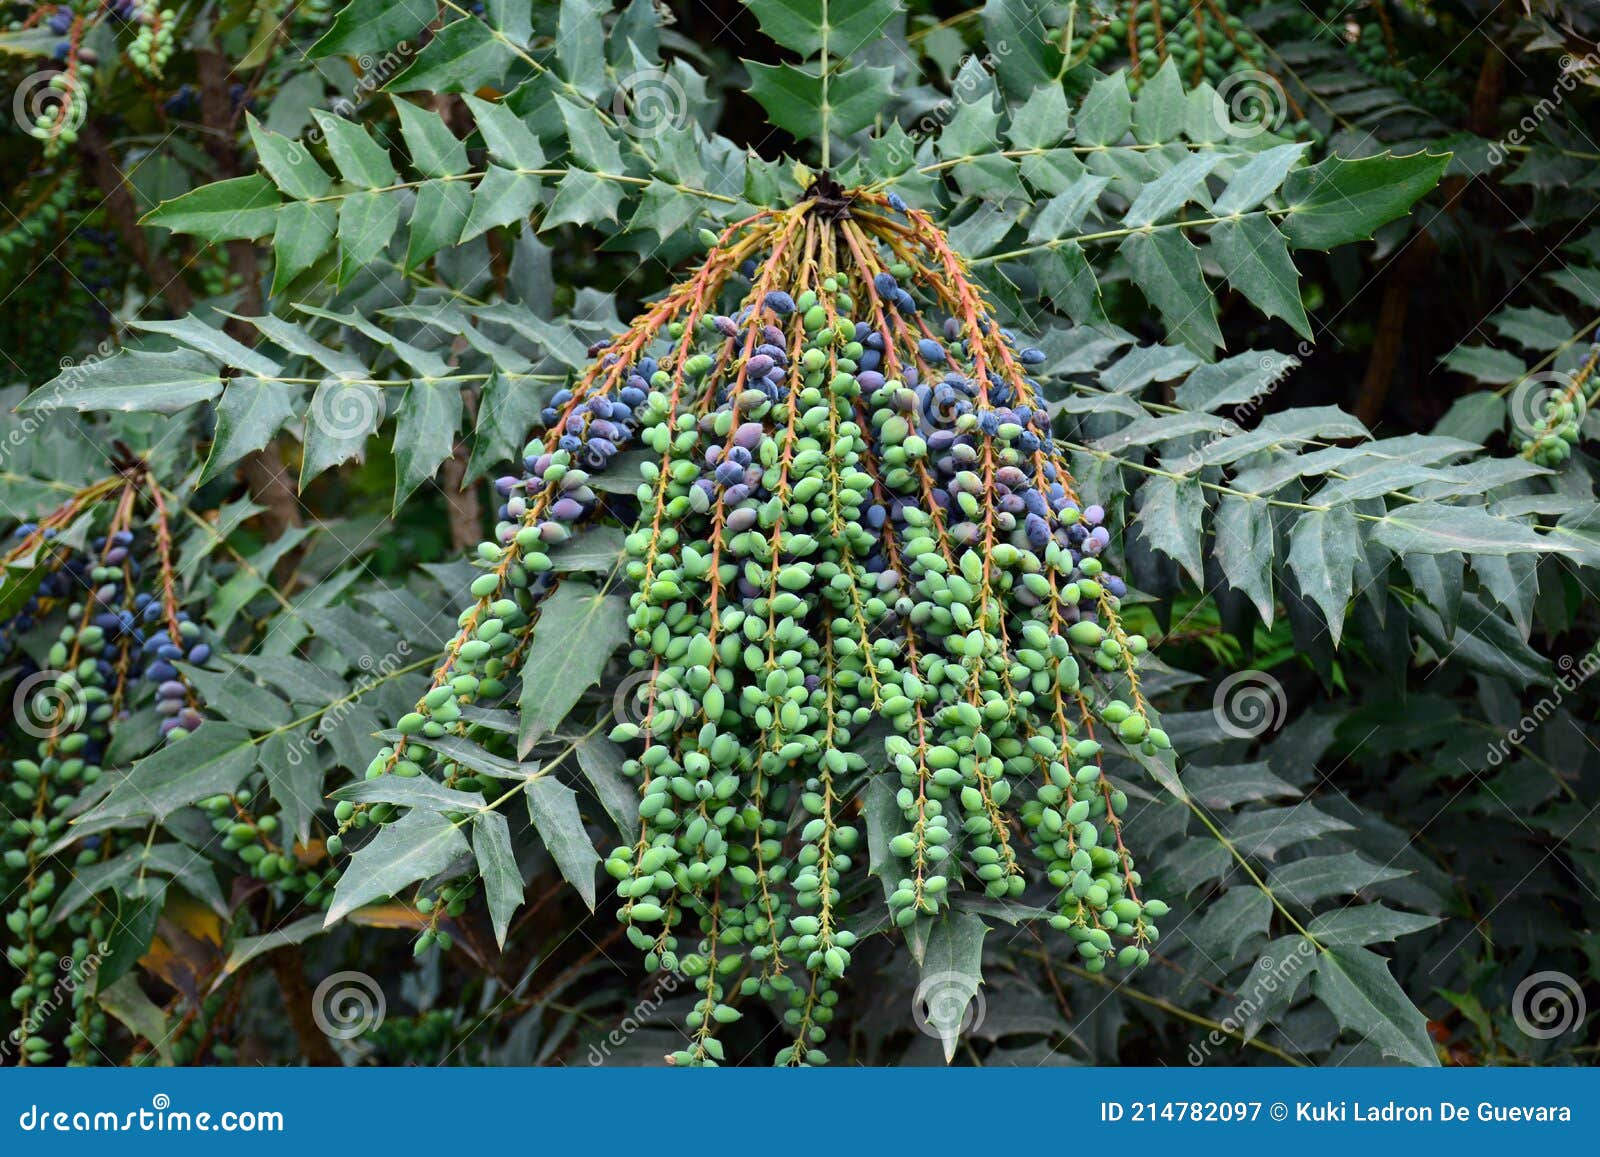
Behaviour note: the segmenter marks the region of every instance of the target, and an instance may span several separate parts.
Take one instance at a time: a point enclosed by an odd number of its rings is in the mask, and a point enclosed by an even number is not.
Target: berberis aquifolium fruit
[[[176,10],[159,7],[153,0],[71,0],[67,2],[26,5],[27,13],[8,22],[10,32],[55,38],[50,46],[50,57],[59,69],[48,74],[45,90],[30,87],[31,77],[18,91],[14,107],[30,135],[42,143],[45,157],[56,157],[78,141],[78,131],[88,114],[90,89],[101,59],[92,42],[102,47],[122,41],[129,64],[148,79],[159,79],[175,48]]]
[[[211,653],[202,629],[179,604],[171,534],[164,498],[141,462],[124,456],[118,474],[83,489],[37,522],[20,525],[0,560],[6,574],[28,573],[31,581],[18,584],[28,595],[0,621],[0,661],[17,664],[10,729],[0,740],[0,781],[8,791],[9,820],[0,829],[0,888],[8,898],[8,958],[19,978],[9,997],[22,1029],[15,1039],[20,1062],[34,1065],[51,1059],[41,1024],[59,996],[63,969],[75,977],[92,970],[115,921],[98,901],[77,904],[63,919],[54,912],[59,886],[121,849],[114,830],[73,839],[69,823],[75,801],[102,780],[102,765],[117,730],[139,711],[158,719],[148,742],[179,742],[202,725],[199,696],[175,663],[204,663]],[[88,1061],[106,1034],[106,1018],[84,983],[72,988],[72,1017],[63,1039],[71,1061]],[[153,506],[147,526],[140,509]]]
[[[637,518],[626,541],[633,665],[644,682],[639,715],[614,727],[639,793],[636,837],[605,858],[628,936],[653,967],[684,972],[698,985],[689,1045],[668,1059],[682,1065],[723,1060],[717,1027],[738,1020],[742,998],[779,1002],[790,1034],[778,1063],[818,1063],[840,980],[871,923],[865,903],[864,781],[888,773],[892,821],[882,837],[891,924],[905,929],[948,908],[960,892],[1013,902],[1033,887],[1090,971],[1143,963],[1166,905],[1145,896],[1121,821],[1128,801],[1101,771],[1107,746],[1148,761],[1171,747],[1139,689],[1143,637],[1125,632],[1117,610],[1126,585],[1101,562],[1111,537],[1102,508],[1080,503],[1033,376],[1046,357],[1002,330],[941,231],[893,194],[842,190],[823,177],[795,207],[759,213],[712,236],[705,262],[615,339],[594,348],[595,362],[543,412],[549,432],[527,445],[523,474],[499,480],[505,501],[495,537],[478,548],[483,571],[430,689],[367,774],[436,775],[452,788],[479,786],[442,739],[472,729],[464,710],[505,693],[538,627],[541,603],[562,579],[550,553],[602,509],[591,479],[622,451],[642,447]],[[339,818],[347,829],[392,816],[391,806],[343,804]],[[459,913],[471,892],[459,880],[425,910]],[[419,946],[449,940],[434,920]]]
[[[1556,385],[1544,385],[1544,377],[1525,377],[1520,385],[1512,391],[1511,402],[1518,451],[1522,456],[1539,465],[1553,468],[1568,460],[1581,436],[1582,424],[1597,393],[1596,370],[1600,365],[1600,332],[1575,371],[1569,374],[1556,375]],[[1522,422],[1516,422],[1517,412],[1530,403],[1538,408],[1536,413],[1522,415]]]

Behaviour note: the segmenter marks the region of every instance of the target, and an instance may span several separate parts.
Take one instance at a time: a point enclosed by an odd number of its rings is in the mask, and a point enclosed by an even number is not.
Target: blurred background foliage
[[[1166,670],[1155,687],[1188,768],[1189,803],[1152,796],[1138,819],[1182,919],[1152,966],[1126,979],[1087,975],[1031,925],[996,920],[982,943],[985,984],[957,1063],[1387,1063],[1405,1055],[1314,1002],[1294,947],[1302,922],[1361,953],[1376,948],[1425,1023],[1427,1059],[1455,1065],[1595,1063],[1593,1016],[1549,1037],[1513,1014],[1527,978],[1556,970],[1588,1007],[1600,1002],[1600,755],[1591,667],[1596,636],[1592,346],[1600,320],[1599,15],[1575,0],[1372,0],[1323,6],[1240,1],[905,3],[861,57],[893,72],[893,96],[874,128],[942,126],[977,68],[1008,78],[1001,42],[1020,21],[1052,30],[1061,86],[1075,108],[1100,76],[1125,68],[1135,94],[1173,61],[1186,88],[1208,83],[1235,115],[1319,158],[1449,152],[1441,181],[1369,243],[1295,254],[1312,342],[1219,283],[1215,309],[1224,351],[1294,350],[1300,365],[1221,409],[1247,431],[1312,407],[1340,407],[1419,474],[1373,490],[1490,494],[1490,509],[1571,541],[1577,557],[1512,555],[1502,565],[1459,554],[1356,583],[1390,596],[1351,599],[1346,637],[1336,652],[1295,572],[1248,598],[1218,545],[1229,465],[1192,516],[1195,554],[1160,529],[1170,509],[1145,510],[1133,498],[1157,458],[1095,451],[1129,416],[1103,404],[1107,389],[1161,414],[1186,410],[1180,370],[1106,387],[1119,357],[1058,315],[1036,319],[1067,360],[1060,433],[1083,449],[1088,483],[1140,528],[1117,543]],[[8,4],[0,67],[18,110],[0,136],[0,362],[13,404],[72,364],[143,341],[136,323],[275,309],[269,241],[203,238],[140,221],[187,191],[258,171],[250,120],[289,139],[314,131],[313,109],[332,109],[392,143],[401,129],[384,85],[415,64],[443,27],[484,13],[447,3],[373,31],[377,2],[171,1],[170,54],[156,67],[130,5]],[[529,899],[501,956],[480,913],[462,917],[455,951],[411,958],[401,950],[418,919],[399,902],[302,944],[271,940],[294,906],[213,850],[202,863],[230,888],[217,905],[180,876],[140,955],[143,1003],[125,991],[106,1054],[114,1061],[437,1063],[656,1063],[674,1044],[693,989],[644,974],[606,913],[594,920],[541,852],[529,860]],[[206,597],[234,581],[242,614],[219,627],[237,650],[309,656],[350,688],[370,669],[328,653],[329,607],[360,606],[378,628],[426,647],[461,583],[458,556],[491,525],[494,501],[463,445],[393,519],[396,465],[386,438],[295,492],[301,445],[284,434],[185,494]],[[414,279],[579,323],[584,345],[667,286],[689,246],[605,223],[540,239],[514,225],[488,231],[469,286],[442,253]],[[753,12],[735,0],[654,4],[659,53],[696,77],[695,121],[733,151],[817,160],[814,144],[771,126],[741,61],[771,52]],[[3,466],[4,501],[21,522],[104,472],[100,448],[113,434],[167,458],[175,480],[204,458],[184,417],[54,418]],[[839,1062],[936,1063],[941,1044],[911,1023],[920,973],[899,947],[874,937],[840,1006]],[[317,979],[344,966],[380,977],[389,1007],[381,1028],[334,1044],[298,1014]],[[1189,357],[1123,265],[1097,267],[1106,332],[1118,346]],[[32,131],[34,78],[89,64],[72,132]],[[1213,708],[1245,672],[1262,688],[1269,726],[1227,731]],[[1549,390],[1572,404],[1567,452],[1543,453]],[[473,125],[457,84],[419,98],[459,134]],[[1503,485],[1471,464],[1533,458],[1556,470]],[[556,5],[539,5],[525,44],[543,54],[556,37]],[[373,609],[394,590],[431,612],[404,624]],[[1017,205],[960,189],[939,194],[966,221],[973,201]],[[729,1036],[760,1057],[763,1024]],[[360,285],[345,288],[337,308],[363,310]],[[631,17],[603,4],[607,32]]]

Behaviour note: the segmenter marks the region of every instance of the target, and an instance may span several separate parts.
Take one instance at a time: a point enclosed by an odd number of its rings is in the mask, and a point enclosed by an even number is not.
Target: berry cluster
[[[233,1062],[238,1052],[229,1042],[218,1038],[227,1031],[238,1008],[241,989],[237,985],[204,997],[191,1007],[170,1033],[165,1043],[174,1063],[180,1065],[196,1065],[214,1061],[224,1063]],[[148,1046],[141,1042],[135,1046],[134,1057],[139,1058]]]
[[[1466,111],[1452,74],[1440,69],[1421,79],[1405,63],[1393,22],[1382,3],[1327,7],[1321,15],[1298,6],[1282,10],[1250,0],[1125,0],[1088,33],[1082,57],[1101,69],[1127,65],[1135,85],[1171,61],[1187,86],[1210,82],[1243,120],[1264,115],[1274,131],[1319,142],[1322,134],[1306,119],[1285,82],[1290,75],[1281,59],[1269,50],[1258,29],[1269,19],[1289,42],[1333,41],[1350,62],[1373,80],[1396,90],[1420,107],[1442,118],[1458,117]]]
[[[1282,12],[1288,33],[1310,40],[1334,41],[1342,48],[1348,60],[1368,76],[1404,95],[1407,99],[1436,116],[1454,121],[1465,117],[1470,103],[1461,94],[1459,76],[1448,68],[1429,68],[1422,77],[1407,62],[1394,15],[1407,16],[1405,8],[1398,5],[1393,15],[1382,1],[1354,6],[1329,4],[1320,15],[1301,6]],[[1441,20],[1437,11],[1415,13],[1432,28]]]
[[[1188,2],[1139,0],[1123,4],[1113,17],[1090,33],[1085,57],[1096,66],[1126,59],[1139,77],[1152,74],[1171,58],[1186,84],[1196,85],[1205,80],[1216,85],[1232,72],[1243,69],[1263,70],[1267,59],[1266,47],[1239,16],[1208,0]]]
[[[181,118],[197,118],[201,112],[201,89],[185,81],[162,104],[163,111],[169,116]],[[232,108],[237,110],[243,107],[252,110],[256,109],[256,102],[250,91],[243,83],[235,82],[228,86],[228,94]]]
[[[460,1023],[460,1013],[449,1007],[421,1011],[413,1016],[389,1016],[366,1033],[363,1042],[388,1064],[436,1064],[449,1057],[467,1034]]]
[[[824,179],[793,209],[760,213],[714,237],[701,267],[597,354],[587,372],[546,409],[547,436],[528,446],[524,476],[501,479],[501,525],[478,553],[484,569],[432,687],[367,774],[437,774],[457,788],[473,780],[436,739],[468,730],[467,705],[505,691],[537,626],[542,597],[563,579],[551,551],[602,508],[589,481],[625,447],[642,446],[637,519],[626,541],[637,707],[611,734],[634,750],[624,769],[639,782],[638,836],[606,857],[627,934],[653,967],[683,972],[703,993],[689,1017],[690,1041],[672,1063],[709,1065],[725,1058],[718,1028],[741,1019],[740,1001],[758,996],[778,1004],[790,1034],[779,1063],[815,1063],[863,925],[844,902],[861,870],[860,800],[868,778],[887,769],[895,779],[885,850],[891,916],[902,928],[937,916],[963,891],[1011,901],[1038,887],[1089,970],[1144,961],[1165,906],[1140,897],[1142,879],[1122,835],[1126,797],[1102,772],[1108,749],[1151,760],[1171,747],[1140,691],[1137,668],[1146,640],[1123,630],[1117,606],[1127,587],[1102,561],[1112,536],[1101,507],[1080,504],[1033,375],[1047,358],[1002,330],[942,232],[891,194],[846,193]],[[349,828],[381,817],[352,806],[339,818]],[[452,910],[468,893],[460,881],[449,886]]]
[[[294,847],[282,829],[278,816],[270,811],[271,802],[258,784],[230,793],[221,794],[199,801],[197,806],[209,816],[214,831],[221,836],[220,849],[237,855],[253,878],[274,885],[289,901],[324,908],[330,900],[337,872],[319,856],[302,854],[305,850]]]
[[[176,11],[160,8],[150,0],[75,0],[71,2],[17,5],[29,9],[25,15],[7,22],[11,31],[23,32],[42,27],[59,38],[52,46],[51,57],[60,67],[46,80],[46,90],[19,90],[16,103],[31,119],[28,132],[43,144],[46,157],[54,157],[77,142],[78,129],[88,114],[90,89],[99,61],[97,52],[86,43],[95,31],[132,29],[132,37],[125,37],[124,51],[132,67],[149,78],[160,78],[175,49]]]
[[[15,251],[28,251],[61,228],[77,198],[78,186],[75,175],[66,174],[36,191],[26,186],[19,190],[19,205],[15,219],[0,231],[0,258],[8,257]]]
[[[1517,449],[1522,456],[1542,466],[1555,467],[1568,460],[1581,436],[1581,427],[1595,393],[1594,379],[1596,368],[1600,366],[1600,333],[1579,368],[1562,382],[1560,387],[1540,387],[1538,379],[1531,379],[1512,394],[1510,403],[1517,432]],[[1538,407],[1537,413],[1520,415],[1515,412],[1530,404]]]
[[[1186,86],[1213,85],[1233,120],[1241,124],[1255,123],[1272,131],[1314,141],[1319,135],[1277,77],[1277,69],[1264,41],[1241,17],[1217,0],[1127,0],[1091,28],[1082,51],[1083,59],[1104,70],[1126,66],[1135,88],[1170,62]]]
[[[10,671],[13,714],[0,767],[12,817],[0,832],[4,852],[0,886],[13,904],[5,919],[16,940],[6,954],[22,976],[11,994],[21,1061],[38,1064],[51,1056],[44,1025],[59,1002],[56,990],[71,978],[73,1018],[63,1037],[72,1060],[88,1060],[106,1025],[81,976],[103,950],[109,920],[97,904],[79,905],[56,927],[50,902],[68,874],[102,861],[110,853],[111,833],[73,841],[67,827],[70,810],[81,793],[98,782],[115,727],[151,703],[166,742],[177,742],[202,724],[198,698],[173,661],[204,662],[210,655],[199,628],[177,604],[169,533],[159,497],[152,532],[135,525],[136,509],[146,482],[141,466],[130,466],[117,476],[87,488],[38,522],[19,526],[2,562],[8,575],[27,568],[38,584],[0,627],[0,650],[23,657]],[[86,539],[85,530],[110,510],[105,531]]]
[[[92,56],[91,50],[83,50],[70,70],[57,72],[49,78],[48,87],[56,96],[42,105],[29,129],[30,135],[45,144],[45,155],[53,157],[77,142],[77,130],[88,114],[88,82],[93,73],[93,63],[85,57]]]
[[[121,19],[138,26],[133,40],[126,49],[129,59],[139,71],[153,78],[159,78],[174,49],[173,35],[177,14],[171,9],[160,9],[146,0],[113,0],[112,7]]]

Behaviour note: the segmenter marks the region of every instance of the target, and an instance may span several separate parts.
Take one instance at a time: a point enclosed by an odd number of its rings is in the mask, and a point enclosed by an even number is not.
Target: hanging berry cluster
[[[42,28],[57,36],[50,55],[60,68],[46,77],[47,92],[27,88],[19,89],[14,105],[30,117],[29,134],[43,143],[45,155],[52,157],[74,144],[88,110],[90,89],[99,61],[97,52],[86,43],[91,31],[104,24],[114,32],[132,30],[125,38],[127,59],[141,74],[159,80],[174,50],[177,15],[173,9],[159,7],[154,0],[73,0],[69,2],[29,5],[27,16],[9,22],[12,32]]]
[[[375,760],[368,775],[434,773],[452,787],[470,778],[447,737],[469,729],[472,705],[506,691],[538,626],[542,601],[562,579],[553,550],[603,509],[591,480],[623,451],[642,448],[637,519],[626,541],[632,651],[641,708],[611,735],[628,746],[639,795],[636,836],[605,859],[627,935],[653,966],[690,975],[699,989],[679,1065],[722,1061],[718,1027],[739,1019],[738,1002],[756,996],[779,1003],[790,1035],[778,1063],[815,1063],[865,918],[861,795],[866,777],[888,771],[896,818],[883,839],[891,918],[905,929],[975,891],[997,902],[1044,895],[1088,970],[1143,963],[1166,906],[1147,896],[1122,828],[1127,799],[1102,773],[1103,744],[1151,760],[1170,747],[1141,692],[1137,668],[1146,640],[1123,629],[1117,606],[1127,587],[1101,561],[1111,537],[1100,506],[1081,505],[1033,377],[1046,357],[1001,329],[941,230],[892,194],[842,190],[824,176],[794,208],[761,212],[711,236],[706,261],[612,341],[543,414],[549,431],[527,447],[523,474],[498,481],[505,499],[496,536],[478,550],[483,570],[430,691]],[[369,814],[347,806],[340,820],[360,827]],[[459,882],[448,893],[452,911],[465,902]]]
[[[1096,65],[1126,60],[1136,80],[1153,75],[1166,60],[1172,60],[1186,84],[1197,85],[1204,80],[1216,85],[1235,70],[1265,68],[1267,48],[1243,19],[1219,0],[1124,0],[1109,8],[1109,19],[1092,25],[1085,42],[1085,58]]]
[[[1347,60],[1372,79],[1392,88],[1435,116],[1454,120],[1466,116],[1470,103],[1462,94],[1470,85],[1463,86],[1461,75],[1443,67],[1422,68],[1406,53],[1405,34],[1419,26],[1454,41],[1467,30],[1456,26],[1456,15],[1433,6],[1415,8],[1382,0],[1356,5],[1326,4],[1320,13],[1306,5],[1282,12],[1283,32],[1308,41],[1332,42],[1341,48]]]
[[[1438,68],[1422,78],[1408,64],[1394,16],[1383,2],[1329,5],[1320,13],[1304,5],[1284,7],[1257,0],[1116,0],[1089,26],[1083,40],[1082,58],[1105,71],[1125,64],[1136,87],[1171,62],[1186,86],[1213,85],[1242,125],[1254,121],[1282,134],[1322,144],[1323,133],[1307,119],[1307,110],[1296,97],[1304,81],[1283,57],[1269,47],[1263,29],[1270,26],[1278,42],[1331,45],[1355,68],[1437,116],[1453,118],[1465,113],[1457,76]]]
[[[1595,370],[1600,364],[1600,340],[1596,340],[1590,347],[1578,368],[1569,375],[1558,375],[1558,385],[1546,385],[1544,376],[1528,378],[1512,392],[1511,406],[1518,450],[1522,456],[1542,466],[1555,467],[1569,459],[1581,435],[1582,425],[1596,394]],[[1526,413],[1532,407],[1536,412]]]
[[[93,973],[112,925],[98,902],[76,907],[59,923],[52,915],[52,898],[71,875],[108,858],[117,837],[110,832],[74,840],[67,828],[73,803],[98,782],[115,727],[150,704],[164,742],[178,742],[203,724],[198,696],[174,663],[204,663],[211,653],[201,628],[179,605],[166,503],[138,461],[125,461],[118,475],[86,488],[41,520],[18,527],[0,565],[6,575],[28,574],[28,581],[11,589],[29,592],[0,621],[0,652],[13,711],[0,740],[0,778],[11,817],[0,830],[0,889],[9,899],[7,957],[20,976],[9,997],[18,1024],[8,1039],[21,1063],[36,1064],[52,1059],[47,1029],[65,987],[71,990],[70,1024],[60,1034],[73,1062],[92,1060],[107,1023],[91,998]]]

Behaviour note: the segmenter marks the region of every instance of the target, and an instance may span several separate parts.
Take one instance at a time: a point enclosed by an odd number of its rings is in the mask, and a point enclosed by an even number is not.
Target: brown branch
[[[1492,39],[1486,39],[1484,57],[1481,63],[1470,112],[1468,127],[1476,135],[1490,139],[1495,136],[1495,127],[1504,88],[1505,64],[1505,54]]]
[[[448,521],[453,549],[458,553],[470,550],[483,538],[481,497],[479,484],[466,484],[470,452],[467,438],[456,441],[452,456],[444,461],[440,469],[439,485],[447,504]]]
[[[1403,253],[1391,264],[1384,288],[1374,339],[1367,366],[1354,407],[1357,418],[1371,428],[1381,417],[1388,399],[1404,342],[1411,298],[1414,289],[1422,281],[1438,252],[1438,244],[1424,230],[1414,238]]]
[[[79,130],[78,144],[88,171],[103,195],[102,206],[127,251],[147,276],[153,293],[165,299],[175,314],[186,314],[194,305],[194,296],[178,270],[164,252],[150,247],[138,223],[140,214],[125,177],[112,159],[109,144],[99,124],[90,119]]]
[[[457,553],[472,549],[482,538],[482,510],[477,487],[471,486],[463,487],[469,458],[465,440],[458,442],[452,457],[444,462],[441,468],[440,485],[446,499],[452,546]]]
[[[1391,267],[1382,300],[1372,349],[1355,407],[1357,416],[1369,426],[1379,419],[1389,396],[1404,337],[1412,292],[1427,276],[1439,252],[1438,244],[1424,228]],[[1487,139],[1495,136],[1499,107],[1504,94],[1506,57],[1492,36],[1486,36],[1484,53],[1473,94],[1468,126],[1472,132]],[[1439,185],[1445,211],[1455,217],[1470,181],[1465,175],[1447,176]]]
[[[301,1049],[310,1064],[325,1067],[338,1067],[342,1062],[316,1023],[312,1008],[313,994],[304,974],[301,953],[292,945],[269,954],[266,958],[277,980],[284,1003],[284,1010],[295,1033]]]

